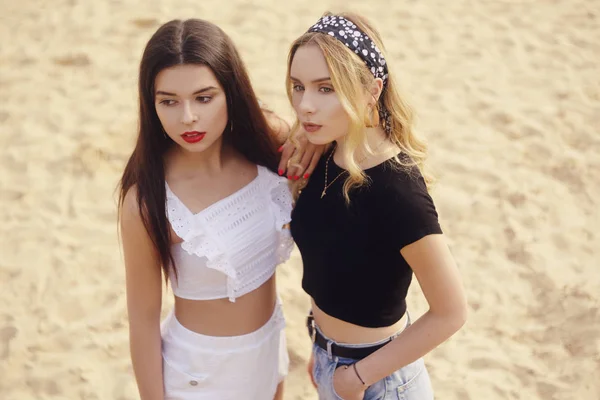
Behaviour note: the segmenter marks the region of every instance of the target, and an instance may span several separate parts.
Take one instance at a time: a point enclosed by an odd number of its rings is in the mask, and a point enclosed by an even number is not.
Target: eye
[[[334,91],[333,88],[327,87],[322,87],[318,89],[320,90],[318,91],[321,91],[323,93],[330,93]]]
[[[211,101],[212,99],[212,97],[206,96],[200,96],[195,99],[201,103],[207,103]]]
[[[177,102],[174,100],[165,99],[160,101],[159,104],[167,106],[171,106],[175,104]]]
[[[294,90],[292,91],[299,92],[301,91],[305,88],[302,85],[296,84],[294,85],[293,85],[292,89]]]

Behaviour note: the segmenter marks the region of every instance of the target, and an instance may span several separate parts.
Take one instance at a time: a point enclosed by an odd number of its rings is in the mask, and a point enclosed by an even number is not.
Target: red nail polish
[[[278,148],[278,152],[281,152],[283,149],[283,145]]]
[[[294,176],[294,180],[298,180],[299,178],[299,176]]]
[[[291,176],[286,177],[290,180],[291,180],[294,178]]]
[[[282,176],[284,172],[281,168],[280,170],[279,168],[278,173],[281,177]]]
[[[309,174],[308,173],[303,176],[304,179],[308,179],[309,178]]]

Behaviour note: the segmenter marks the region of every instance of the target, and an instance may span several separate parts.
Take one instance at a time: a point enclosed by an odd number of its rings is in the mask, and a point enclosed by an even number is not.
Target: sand
[[[282,3],[274,1],[142,1],[142,0],[0,1],[0,259],[0,398],[6,400],[53,399],[138,399],[129,359],[123,264],[116,232],[115,186],[133,145],[136,123],[136,73],[143,46],[159,24],[175,17],[201,17],[219,24],[237,43],[260,97],[283,116],[292,115],[283,90],[288,45],[327,9],[351,8],[371,18],[384,36],[392,69],[419,113],[419,127],[431,145],[430,161],[440,178],[433,195],[439,209],[441,221],[459,265],[469,297],[470,319],[460,333],[425,357],[439,399],[581,399],[600,399],[599,234],[594,230],[600,226],[600,2],[579,0],[493,1],[441,0],[353,2],[328,0]],[[302,324],[309,302],[300,288],[301,260],[296,250],[290,261],[279,269],[279,283],[285,304],[291,366],[285,399],[317,399],[304,370],[310,346]],[[427,307],[416,283],[410,290],[409,307],[418,316]]]

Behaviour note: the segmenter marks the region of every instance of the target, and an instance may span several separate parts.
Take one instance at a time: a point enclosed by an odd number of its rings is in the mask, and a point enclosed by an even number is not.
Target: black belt
[[[343,346],[331,341],[330,349],[333,356],[358,360],[365,358],[376,351],[388,344],[392,339],[381,344],[366,347],[356,348]],[[326,339],[316,328],[313,315],[310,313],[307,318],[306,322],[309,335],[313,343],[317,344],[318,346],[326,351],[329,351],[328,347],[328,343],[331,340]]]

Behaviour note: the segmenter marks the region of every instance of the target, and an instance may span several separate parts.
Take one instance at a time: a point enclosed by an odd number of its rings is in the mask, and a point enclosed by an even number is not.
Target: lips
[[[204,138],[206,134],[205,132],[192,131],[190,132],[186,132],[181,135],[181,136],[185,142],[190,143],[196,143],[200,141]]]
[[[306,132],[313,133],[319,130],[322,126],[323,125],[319,125],[312,123],[304,123],[302,124]]]

